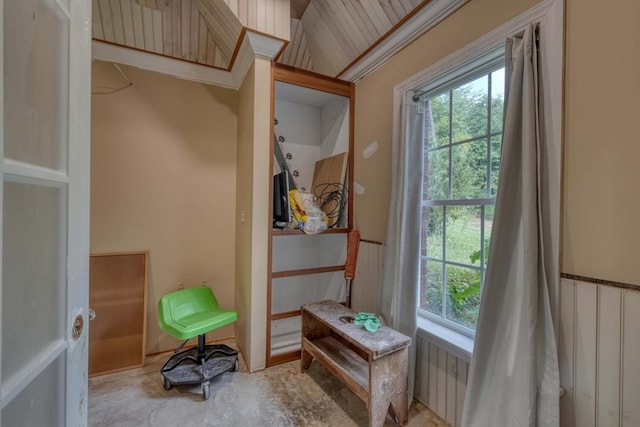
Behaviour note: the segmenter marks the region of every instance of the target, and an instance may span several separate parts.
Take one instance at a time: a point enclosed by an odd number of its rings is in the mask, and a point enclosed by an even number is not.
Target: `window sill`
[[[417,334],[422,338],[432,343],[460,359],[470,363],[474,345],[474,340],[467,336],[443,326],[423,317],[417,316]]]

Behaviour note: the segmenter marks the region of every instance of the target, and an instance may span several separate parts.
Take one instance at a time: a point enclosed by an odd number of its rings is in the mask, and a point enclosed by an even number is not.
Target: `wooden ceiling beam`
[[[212,37],[215,41],[220,53],[228,64],[232,56],[239,39],[243,27],[239,20],[225,3],[221,0],[196,0],[197,7]]]
[[[136,1],[140,6],[162,11],[163,12],[169,9],[170,4],[170,0],[136,0]]]
[[[291,18],[295,19],[300,20],[304,14],[311,0],[290,0],[290,10]]]

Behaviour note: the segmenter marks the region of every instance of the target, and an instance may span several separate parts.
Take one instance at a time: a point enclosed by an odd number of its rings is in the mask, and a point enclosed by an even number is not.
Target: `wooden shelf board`
[[[336,376],[364,402],[368,405],[369,371],[369,366],[367,361],[362,358],[356,353],[331,336],[321,338],[311,341],[307,338],[303,338],[303,349],[307,351],[315,358],[319,361],[331,372]]]
[[[267,361],[267,367],[275,366],[276,365],[281,364],[300,359],[301,350],[296,350],[296,351],[280,354],[274,356],[270,356]]]
[[[297,310],[293,310],[293,311],[271,314],[270,319],[271,320],[279,320],[287,318],[296,317],[301,315],[301,310],[299,309]]]
[[[306,234],[301,230],[297,229],[272,229],[272,235],[277,236],[298,235],[302,235]],[[330,228],[319,234],[334,234],[347,233],[351,230],[347,227],[341,227],[337,228]]]
[[[286,312],[275,313],[271,313],[270,320],[277,320],[294,317],[301,316],[302,313],[300,308],[299,310],[294,310]],[[339,301],[338,303],[342,305],[346,305],[346,301]]]
[[[271,277],[275,279],[276,278],[282,278],[286,277],[308,275],[342,271],[346,270],[344,265],[339,265],[337,266],[317,267],[300,269],[296,270],[288,270],[272,272]]]

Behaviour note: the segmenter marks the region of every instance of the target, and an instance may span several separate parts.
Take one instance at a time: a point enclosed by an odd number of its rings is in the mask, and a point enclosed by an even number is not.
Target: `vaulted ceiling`
[[[368,1],[302,0],[292,0],[291,6],[297,12],[291,16],[291,41],[286,48],[279,62],[299,68],[308,69],[325,75],[336,76],[403,19],[418,7],[429,2],[418,0],[372,0]]]
[[[364,54],[396,29],[414,14],[429,4],[432,0],[93,0],[93,39],[226,70],[233,64],[244,31],[249,30],[268,35],[288,42],[276,61],[284,64],[338,78]]]

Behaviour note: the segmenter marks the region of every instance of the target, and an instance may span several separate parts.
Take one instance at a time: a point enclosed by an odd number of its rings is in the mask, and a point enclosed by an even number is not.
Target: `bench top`
[[[360,349],[375,359],[388,353],[394,352],[411,344],[411,338],[394,330],[386,326],[382,326],[376,331],[372,333],[364,329],[363,326],[341,320],[343,316],[354,318],[357,313],[353,310],[346,307],[332,300],[327,300],[303,305],[302,308],[303,313],[306,311],[320,321],[328,326],[332,331]]]

